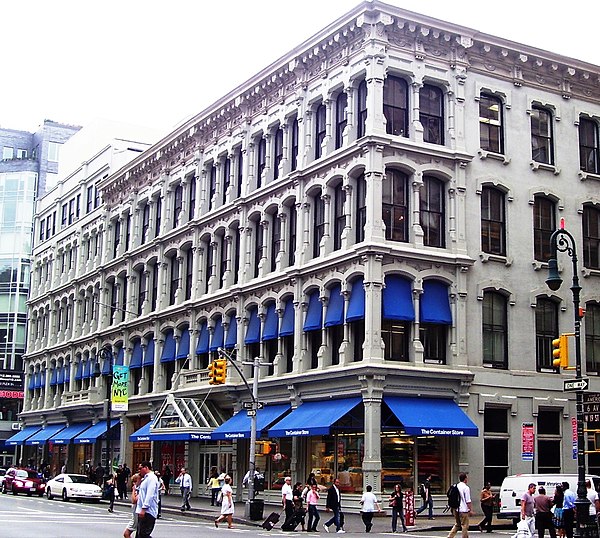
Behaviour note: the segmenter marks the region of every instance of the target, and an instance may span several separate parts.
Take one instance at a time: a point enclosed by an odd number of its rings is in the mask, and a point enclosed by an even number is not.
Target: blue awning
[[[107,352],[103,361],[101,367],[101,374],[104,375],[109,375],[111,372],[111,366],[112,352]]]
[[[423,283],[423,293],[421,297],[420,321],[423,323],[448,324],[452,324],[452,317],[449,300],[448,287],[445,283],[435,280],[428,280]]]
[[[165,338],[162,352],[160,362],[162,363],[174,361],[176,358],[176,343],[173,331],[171,330],[165,334]]]
[[[209,349],[211,351],[217,351],[218,349],[223,347],[224,341],[224,329],[221,316],[216,319],[213,333]]]
[[[25,441],[25,445],[44,445],[52,436],[65,429],[66,424],[52,424],[54,425],[49,425],[39,431],[30,437]]]
[[[209,352],[209,336],[208,329],[206,321],[203,321],[199,327],[199,334],[196,352],[197,355],[205,354]]]
[[[181,335],[179,341],[178,349],[177,350],[176,359],[183,359],[187,358],[189,354],[190,344],[190,333],[188,329],[186,329],[181,332]]]
[[[228,420],[212,432],[212,439],[216,440],[246,438],[250,438],[251,430],[251,419],[243,409]],[[266,405],[263,409],[257,410],[256,419],[257,417],[257,438],[260,437],[261,432],[266,429],[291,409],[290,404],[283,404],[279,405]]]
[[[92,367],[93,361],[91,356],[85,363],[83,369],[83,378],[86,379],[92,377],[93,369]]]
[[[249,310],[250,315],[246,334],[244,342],[247,344],[252,344],[260,342],[260,320],[258,316],[258,308],[255,306]]]
[[[41,426],[37,425],[35,426],[28,426],[6,440],[5,443],[6,446],[14,446],[23,445],[27,439],[36,433],[41,430]]]
[[[411,435],[460,436],[478,436],[478,428],[459,406],[453,400],[436,398],[410,398],[394,396],[384,396],[384,401],[404,427],[406,433]]]
[[[279,334],[278,327],[278,315],[275,307],[275,303],[270,303],[267,307],[264,326],[262,341],[277,339]]]
[[[140,340],[136,340],[133,347],[131,359],[129,367],[132,369],[141,368],[142,365],[143,351]]]
[[[84,363],[83,359],[79,359],[81,360],[77,363],[77,366],[75,374],[75,380],[77,381],[82,379],[83,377],[83,371]]]
[[[65,375],[65,370],[63,366],[61,366],[57,368],[57,383],[58,385],[62,385],[64,383]]]
[[[65,383],[69,383],[70,381],[70,372],[71,374],[70,368],[70,364],[68,363],[64,365],[65,373],[64,381]]]
[[[150,441],[150,429],[153,423],[150,421],[139,429],[129,436],[129,442],[145,442]]]
[[[344,299],[341,293],[341,284],[337,284],[330,289],[329,298],[326,311],[324,326],[328,327],[340,325],[344,324]]]
[[[319,291],[313,291],[309,296],[308,307],[303,328],[304,332],[319,330],[322,328],[322,305],[319,299]]]
[[[212,433],[208,431],[204,432],[174,431],[172,432],[151,432],[150,436],[152,441],[206,441],[213,440]]]
[[[279,332],[280,337],[290,336],[294,334],[294,322],[295,324],[294,315],[294,305],[292,299],[288,299],[285,304],[284,310],[281,322],[281,326]]]
[[[38,389],[43,388],[44,384],[44,382],[45,372],[39,371],[34,375],[36,376],[35,381],[35,388]]]
[[[145,352],[143,357],[142,364],[143,367],[152,366],[154,365],[155,348],[154,339],[150,338],[147,343]]]
[[[317,435],[329,435],[334,424],[351,411],[363,401],[359,396],[354,398],[307,402],[296,408],[288,415],[274,425],[268,432],[268,437],[316,436]],[[363,423],[359,426],[364,428]]]
[[[364,280],[362,276],[352,282],[352,287],[348,304],[348,310],[346,314],[346,321],[351,322],[364,319],[365,313],[365,299]]]
[[[36,373],[34,372],[30,373],[28,389],[31,390],[33,390],[37,387],[35,386],[36,380]]]
[[[78,435],[73,440],[74,444],[91,444],[96,442],[98,438],[105,434],[107,430],[107,421],[101,421],[96,424],[92,426]],[[115,428],[119,423],[119,419],[113,419],[110,425],[110,429]]]
[[[73,424],[67,427],[61,431],[53,435],[49,440],[53,443],[59,445],[65,445],[71,443],[74,438],[81,433],[87,429],[91,426],[91,422],[86,422],[80,423]]]
[[[237,319],[235,315],[232,315],[230,318],[228,330],[226,339],[225,344],[225,349],[233,349],[237,344]]]
[[[118,349],[114,364],[120,366],[124,365],[125,354],[125,350],[124,347],[123,347],[118,348]]]
[[[388,275],[385,279],[385,285],[382,296],[382,310],[383,318],[394,320],[415,322],[415,317],[414,306],[412,298],[412,286],[409,280],[398,275]]]
[[[58,373],[58,368],[56,367],[55,366],[52,370],[51,378],[50,381],[50,385],[53,386],[57,385]]]

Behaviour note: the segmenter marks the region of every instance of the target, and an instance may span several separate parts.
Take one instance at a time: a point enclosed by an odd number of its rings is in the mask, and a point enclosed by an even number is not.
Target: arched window
[[[482,188],[481,195],[481,244],[482,251],[491,254],[502,256],[506,256],[505,239],[505,194],[497,188],[487,186]]]
[[[382,211],[382,217],[386,227],[385,236],[387,240],[404,242],[408,241],[408,178],[405,174],[393,169],[388,169],[383,180]]]
[[[420,204],[420,222],[424,235],[424,245],[435,247],[445,248],[445,204],[444,185],[443,181],[433,177],[427,176],[423,178],[423,187],[421,191]]]
[[[483,364],[498,368],[506,369],[508,367],[507,363],[508,353],[507,316],[507,300],[505,296],[497,292],[487,291],[483,293],[482,312],[482,354]]]
[[[421,87],[419,94],[419,119],[423,127],[423,136],[424,142],[443,145],[444,141],[443,93],[441,89],[435,86],[426,84]]]
[[[394,135],[408,137],[408,87],[405,80],[394,76],[388,76],[385,81],[384,85],[383,102],[383,110],[386,121],[386,133]]]

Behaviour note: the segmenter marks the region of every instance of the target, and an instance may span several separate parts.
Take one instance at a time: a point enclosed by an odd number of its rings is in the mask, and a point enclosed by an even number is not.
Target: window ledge
[[[560,170],[561,169],[556,166],[538,162],[534,161],[530,161],[530,166],[533,171],[544,170],[552,172],[555,176],[560,174]]]
[[[591,173],[580,170],[578,173],[579,177],[581,181],[592,180],[600,181],[600,174]]]
[[[581,272],[582,272],[582,276],[585,278],[592,276],[596,276],[596,277],[600,276],[600,269],[596,269],[588,268],[584,267]]]
[[[505,256],[490,254],[484,252],[480,252],[479,256],[483,264],[484,263],[493,262],[504,263],[508,267],[512,266],[513,260],[512,258]]]
[[[480,159],[484,160],[488,159],[492,159],[500,161],[505,165],[508,165],[511,161],[509,157],[508,159],[505,155],[481,149],[479,149],[478,152]]]
[[[546,269],[548,265],[547,262],[543,262],[536,260],[535,259],[532,263],[532,265],[535,271],[540,271],[538,270]]]

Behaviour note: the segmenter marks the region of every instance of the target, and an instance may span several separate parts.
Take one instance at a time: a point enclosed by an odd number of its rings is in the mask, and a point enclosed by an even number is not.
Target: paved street
[[[0,535],[4,538],[28,538],[32,536],[43,536],[47,538],[104,538],[121,536],[130,516],[129,507],[126,503],[116,503],[114,514],[107,513],[107,503],[95,504],[71,502],[67,503],[57,500],[50,501],[45,498],[7,495],[0,495]],[[173,495],[163,499],[163,517],[157,521],[153,538],[164,538],[176,536],[180,538],[196,538],[200,535],[217,536],[305,536],[302,532],[283,532],[278,526],[271,532],[264,531],[254,522],[246,522],[236,517],[235,529],[229,530],[223,525],[217,530],[212,522],[218,510],[203,499],[192,498],[192,512],[184,514],[179,513],[179,496]],[[441,516],[432,521],[418,518],[416,526],[403,536],[414,534],[421,538],[442,538],[446,536],[452,518]],[[359,515],[355,513],[348,513],[346,520],[347,536],[352,537],[366,534]],[[390,535],[390,517],[376,517],[372,534]],[[505,538],[514,534],[514,530],[505,526],[496,530],[492,536]],[[241,502],[237,507],[238,514],[243,516],[244,508]],[[479,532],[471,531],[471,536],[480,536]],[[320,524],[319,529],[321,535],[326,534]],[[265,512],[269,513],[274,507],[266,507]],[[321,522],[325,521],[323,511]]]

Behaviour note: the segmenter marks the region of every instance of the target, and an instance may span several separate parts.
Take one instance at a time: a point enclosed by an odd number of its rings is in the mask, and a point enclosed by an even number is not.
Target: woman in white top
[[[231,477],[227,475],[224,480],[225,482],[221,490],[221,496],[222,500],[221,509],[221,515],[216,519],[214,523],[217,528],[219,523],[224,520],[227,520],[228,528],[232,528],[232,524],[234,511],[233,492],[230,484],[231,482]]]

